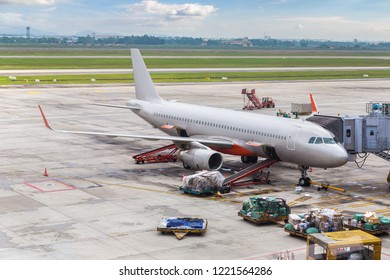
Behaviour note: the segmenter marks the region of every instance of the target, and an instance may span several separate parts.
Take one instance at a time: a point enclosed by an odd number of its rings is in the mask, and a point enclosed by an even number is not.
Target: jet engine
[[[188,168],[200,170],[216,170],[220,169],[223,163],[223,158],[221,154],[217,152],[207,149],[200,149],[196,148],[194,149],[184,150],[179,153],[179,157],[183,164],[185,168]]]

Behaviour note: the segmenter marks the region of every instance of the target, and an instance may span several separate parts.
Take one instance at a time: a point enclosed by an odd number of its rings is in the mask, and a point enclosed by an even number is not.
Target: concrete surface
[[[336,209],[347,215],[354,212],[376,211],[380,214],[390,216],[390,194],[386,180],[390,163],[371,155],[360,170],[353,162],[341,168],[325,170],[315,169],[309,175],[315,181],[326,179],[333,185],[347,189],[346,193],[318,191],[314,188],[307,188],[301,195],[294,192],[299,173],[295,166],[285,163],[278,163],[271,168],[271,184],[233,191],[221,198],[201,198],[181,194],[178,190],[182,176],[192,174],[178,163],[136,165],[130,155],[170,143],[164,142],[151,142],[128,139],[58,134],[45,128],[36,105],[41,104],[53,127],[66,129],[155,134],[159,132],[130,112],[122,109],[91,106],[90,103],[107,103],[123,105],[129,99],[134,98],[133,86],[68,87],[52,87],[23,88],[0,87],[1,104],[0,119],[0,259],[238,259],[272,259],[288,250],[294,252],[295,259],[305,259],[305,241],[286,234],[280,226],[272,224],[259,226],[243,221],[237,215],[243,201],[257,193],[283,197],[293,204],[292,211],[297,214],[314,207],[326,207]],[[241,88],[255,88],[259,96],[273,96],[278,107],[252,112],[275,115],[278,109],[289,110],[291,102],[309,102],[309,92],[313,93],[322,114],[364,114],[366,101],[389,99],[390,80],[354,81],[324,81],[277,83],[242,83],[175,85],[159,85],[158,90],[163,98],[186,102],[241,110],[243,104]],[[180,241],[170,234],[162,234],[156,231],[160,217],[186,216],[207,218],[209,223],[205,236],[188,235]],[[382,259],[390,259],[390,237],[381,236],[383,242]],[[225,156],[226,164],[234,166],[242,166],[238,157]],[[43,177],[45,167],[49,176]]]

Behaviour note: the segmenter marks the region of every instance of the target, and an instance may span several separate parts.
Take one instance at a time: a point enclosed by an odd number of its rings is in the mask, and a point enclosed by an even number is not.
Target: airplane
[[[56,132],[86,135],[101,135],[113,137],[121,137],[136,138],[153,141],[162,140],[172,141],[179,149],[179,157],[185,168],[209,170],[219,170],[223,164],[223,153],[240,156],[243,163],[256,163],[258,157],[272,159],[299,165],[301,173],[301,177],[297,184],[303,186],[310,186],[310,179],[306,176],[309,167],[314,167],[328,169],[342,166],[348,162],[348,155],[345,149],[332,133],[319,125],[305,120],[283,118],[213,107],[196,105],[164,100],[158,94],[141,54],[138,49],[131,49],[131,55],[133,68],[136,99],[128,101],[125,106],[105,104],[94,104],[109,107],[129,109],[147,122],[168,135],[143,135],[110,133],[87,131],[73,131],[53,129],[49,124],[40,105],[38,106],[46,127]]]

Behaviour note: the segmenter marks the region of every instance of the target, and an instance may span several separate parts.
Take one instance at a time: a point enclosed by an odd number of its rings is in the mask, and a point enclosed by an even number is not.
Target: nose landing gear
[[[298,167],[301,172],[301,177],[298,182],[298,186],[307,187],[308,187],[312,184],[310,184],[311,180],[308,176],[307,178],[307,170],[310,168],[307,166],[298,166]]]

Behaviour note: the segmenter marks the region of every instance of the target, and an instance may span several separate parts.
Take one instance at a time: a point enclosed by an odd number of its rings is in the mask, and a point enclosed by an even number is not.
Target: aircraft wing
[[[96,132],[90,131],[80,131],[60,130],[54,129],[50,126],[40,105],[38,105],[41,114],[46,127],[51,130],[56,132],[73,134],[88,135],[96,135],[112,137],[117,137],[134,138],[147,140],[151,141],[166,140],[172,141],[179,144],[190,144],[196,142],[206,145],[216,146],[223,148],[229,148],[233,147],[235,143],[233,141],[226,139],[221,139],[217,137],[187,137],[169,136],[157,135],[159,136],[129,134],[115,133]]]
[[[116,105],[108,104],[96,103],[92,103],[91,105],[107,107],[120,108],[125,109],[136,110],[140,110],[141,108],[133,106],[126,106]]]

